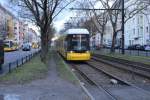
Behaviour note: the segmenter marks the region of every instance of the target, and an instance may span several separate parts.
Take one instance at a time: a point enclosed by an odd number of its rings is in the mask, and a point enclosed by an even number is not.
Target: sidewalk
[[[1,83],[0,87],[0,100],[2,99],[1,98],[6,98],[1,100],[89,100],[87,98],[87,95],[82,91],[81,87],[73,84],[68,81],[63,79],[59,77],[58,72],[56,68],[57,65],[56,64],[57,60],[56,62],[54,59],[51,59],[49,63],[49,72],[48,76],[44,79],[37,80],[27,84],[23,85],[2,85]]]

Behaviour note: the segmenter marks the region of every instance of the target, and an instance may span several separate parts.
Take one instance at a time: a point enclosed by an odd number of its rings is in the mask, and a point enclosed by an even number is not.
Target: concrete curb
[[[71,73],[77,81],[77,82],[81,88],[87,95],[90,100],[95,100],[93,96],[91,94],[82,83],[81,81],[80,83],[80,81],[73,71],[69,68],[71,67],[68,67],[68,66],[60,56],[59,53],[58,55],[61,59],[63,63],[66,67]]]

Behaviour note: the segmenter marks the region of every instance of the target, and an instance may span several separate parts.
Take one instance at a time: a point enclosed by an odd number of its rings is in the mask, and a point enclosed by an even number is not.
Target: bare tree
[[[105,33],[106,27],[108,20],[108,15],[106,11],[97,10],[99,11],[94,10],[94,8],[95,8],[93,3],[90,1],[89,0],[90,6],[91,6],[93,10],[92,9],[93,15],[93,23],[95,24],[97,31],[101,34],[100,47],[103,47],[103,37]]]
[[[91,36],[94,35],[95,35],[95,34],[97,30],[97,29],[94,23],[93,24],[93,19],[91,18],[89,19],[88,19],[85,21],[84,22],[82,25],[82,27],[86,28],[87,30],[88,28],[88,32],[89,31]]]
[[[124,24],[129,20],[139,13],[150,5],[146,4],[147,3],[141,0],[128,0],[126,1],[125,2],[125,12],[124,10],[125,14],[124,16],[125,18],[125,22]],[[120,26],[120,22],[122,22],[121,19],[121,10],[107,10],[108,14],[109,14],[109,18],[112,25],[113,33],[112,41],[111,52],[115,52],[115,49],[116,39],[119,31],[120,33],[122,29],[123,28],[121,24]],[[96,0],[102,3],[100,4],[102,4],[104,8],[109,9],[121,9],[122,5],[120,4],[122,4],[122,0]],[[146,0],[145,0],[145,1],[149,2]],[[110,4],[111,1],[111,6]]]
[[[85,12],[86,17],[90,18],[90,20],[88,20],[85,22],[85,26],[89,29],[91,30],[89,31],[94,30],[91,32],[95,33],[93,32],[98,33],[96,32],[100,33],[101,37],[100,43],[99,47],[102,47],[103,45],[103,37],[105,33],[107,21],[108,21],[108,15],[106,11],[97,10],[93,10],[96,8],[94,7],[96,2],[92,0],[85,0],[79,3],[81,4],[79,6],[82,8],[89,9],[87,8],[92,9],[90,8],[94,9],[90,11],[88,10],[83,11],[81,12]]]
[[[109,19],[111,23],[112,27],[113,34],[112,41],[111,52],[115,52],[115,46],[116,42],[117,34],[121,29],[118,25],[118,24],[120,21],[120,12],[121,14],[120,10],[107,10],[108,16],[109,14]],[[103,0],[99,0],[105,9],[121,9],[121,0],[115,0],[113,3],[112,0]],[[112,2],[112,4],[111,6],[110,3],[111,2]]]
[[[55,17],[66,7],[75,0],[69,1],[71,0],[18,0],[20,1],[15,1],[18,2],[20,6],[28,11],[28,18],[31,18],[36,24],[40,29],[41,33],[41,42],[42,46],[41,55],[41,59],[44,63],[45,61],[47,56],[48,50],[48,43],[49,39],[50,39],[52,38],[48,35],[53,36],[49,34],[53,34],[51,28],[52,30],[51,26]]]

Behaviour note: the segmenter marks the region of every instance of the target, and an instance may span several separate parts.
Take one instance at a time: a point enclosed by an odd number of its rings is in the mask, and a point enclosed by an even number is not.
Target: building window
[[[138,25],[140,22],[140,18],[138,16]]]
[[[146,32],[148,33],[149,29],[148,30],[148,25],[146,28]]]
[[[143,27],[140,27],[140,31],[139,35],[142,36],[143,34]]]
[[[144,25],[143,24],[143,16],[141,14],[140,19],[140,24]]]
[[[135,18],[133,18],[133,23],[135,23]]]
[[[138,38],[139,36],[139,27],[138,29]]]
[[[135,29],[133,29],[133,33],[135,36]]]

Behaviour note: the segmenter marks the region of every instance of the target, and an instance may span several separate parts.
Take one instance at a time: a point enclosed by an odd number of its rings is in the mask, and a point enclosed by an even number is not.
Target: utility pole
[[[125,42],[124,39],[125,41],[124,36],[124,14],[125,16],[124,9],[124,0],[122,0],[122,54],[125,54],[124,46],[125,44]]]

